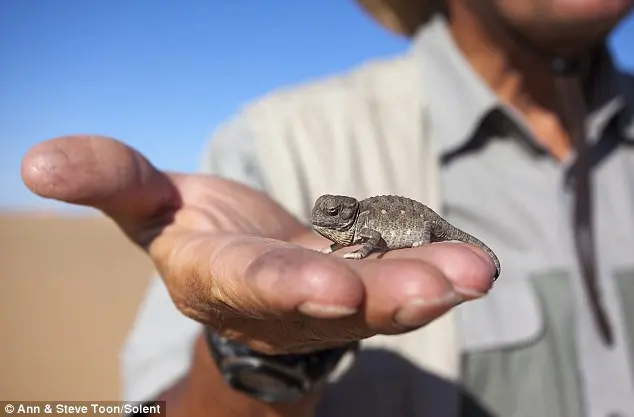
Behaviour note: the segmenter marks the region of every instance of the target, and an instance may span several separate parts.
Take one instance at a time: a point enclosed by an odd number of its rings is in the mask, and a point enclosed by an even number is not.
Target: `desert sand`
[[[9,212],[0,213],[0,371],[0,400],[99,401],[120,400],[119,351],[153,271],[151,264],[142,251],[128,241],[112,222],[99,215],[68,215]]]

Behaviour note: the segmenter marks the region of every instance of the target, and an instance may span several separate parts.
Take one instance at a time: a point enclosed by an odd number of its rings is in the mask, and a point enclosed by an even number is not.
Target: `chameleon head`
[[[354,235],[354,225],[359,212],[359,201],[352,197],[332,195],[327,194],[319,197],[315,203],[312,212],[311,222],[315,230],[321,235],[337,243],[346,245],[350,243]]]

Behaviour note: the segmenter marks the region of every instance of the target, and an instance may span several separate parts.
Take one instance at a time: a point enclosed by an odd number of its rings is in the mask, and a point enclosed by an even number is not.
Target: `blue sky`
[[[30,146],[45,139],[71,133],[95,133],[116,137],[140,150],[161,168],[185,171],[197,170],[200,151],[214,128],[246,102],[272,89],[349,68],[368,58],[400,52],[407,48],[407,42],[382,30],[357,8],[352,0],[269,0],[262,2],[247,0],[222,1],[218,0],[134,0],[87,1],[83,0],[5,0],[0,2],[0,182],[0,208],[65,209],[69,207],[38,198],[29,193],[20,180],[20,159]],[[611,39],[619,65],[634,71],[634,18],[628,18]],[[255,3],[264,4],[265,8],[252,8]]]

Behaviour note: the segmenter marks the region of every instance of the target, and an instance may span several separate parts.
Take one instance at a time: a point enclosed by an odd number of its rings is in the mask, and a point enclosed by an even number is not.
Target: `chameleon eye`
[[[339,207],[326,207],[325,210],[327,214],[331,215],[335,215],[338,213],[339,209]]]

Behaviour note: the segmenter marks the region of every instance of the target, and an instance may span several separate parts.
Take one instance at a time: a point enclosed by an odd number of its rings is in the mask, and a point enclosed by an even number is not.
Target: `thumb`
[[[30,190],[39,196],[73,204],[93,207],[112,217],[127,233],[131,227],[138,228],[139,224],[170,212],[180,205],[178,191],[166,174],[158,170],[136,150],[116,140],[106,137],[83,135],[61,137],[45,141],[31,148],[23,158],[21,170],[22,179]]]

